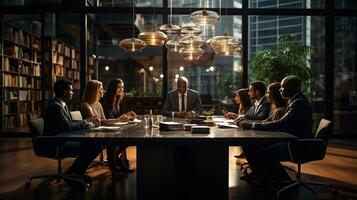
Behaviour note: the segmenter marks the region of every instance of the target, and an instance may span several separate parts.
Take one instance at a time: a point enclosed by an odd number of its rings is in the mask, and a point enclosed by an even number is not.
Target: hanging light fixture
[[[227,31],[226,29],[224,36],[217,36],[211,39],[210,43],[209,43],[211,47],[217,54],[224,55],[232,55],[239,54],[241,51],[242,42],[241,41],[239,38],[231,36],[228,36]]]
[[[165,45],[167,49],[171,52],[175,53],[179,52],[179,49],[182,48],[182,47],[179,42],[178,37],[179,36],[175,37],[172,39],[168,41],[167,41]]]
[[[207,42],[215,52],[217,54],[226,56],[230,56],[234,55],[242,53],[241,52],[242,42],[240,38],[232,36],[228,36],[228,31],[226,27],[225,29],[224,36],[217,36],[210,39]],[[226,13],[227,11],[227,0],[226,1]]]
[[[218,21],[220,17],[216,12],[208,10],[199,10],[192,13],[191,13],[190,17],[192,22],[196,25],[201,26],[214,26]]]
[[[193,24],[194,23],[190,23],[187,25],[183,26],[180,33],[182,34],[180,35],[199,35],[202,31],[200,27]]]
[[[143,32],[138,35],[138,38],[144,41],[146,45],[155,46],[163,46],[164,44],[168,39],[167,35],[165,33],[156,30],[156,25],[154,22],[153,27],[153,28],[151,32]]]
[[[199,58],[203,55],[204,51],[200,48],[194,48],[190,49],[182,49],[180,52],[183,57],[184,60],[199,60]]]
[[[181,28],[177,25],[173,25],[172,22],[172,0],[170,0],[170,22],[169,24],[165,24],[161,26],[160,27],[160,31],[161,31],[167,34],[177,34],[179,33]]]
[[[138,52],[145,48],[146,46],[145,42],[142,40],[138,39],[134,37],[134,27],[135,21],[134,16],[135,10],[134,12],[135,6],[135,0],[133,0],[133,12],[132,19],[133,17],[132,32],[132,38],[128,38],[124,39],[119,42],[119,47],[123,49],[124,51],[131,52]]]
[[[183,48],[187,48],[190,47],[199,48],[204,45],[204,42],[202,38],[198,36],[194,35],[183,36],[179,41],[179,44],[183,46]]]

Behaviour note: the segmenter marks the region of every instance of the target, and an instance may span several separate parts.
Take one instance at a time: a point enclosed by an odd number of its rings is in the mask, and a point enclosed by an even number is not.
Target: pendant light
[[[179,52],[179,51],[182,47],[179,42],[178,37],[177,35],[176,37],[175,37],[172,39],[168,41],[167,41],[165,45],[167,49],[171,52],[175,53]]]
[[[156,30],[156,25],[154,22],[153,27],[151,32],[143,32],[138,35],[138,38],[144,41],[146,45],[153,46],[163,46],[164,44],[168,39],[167,35],[165,33]]]
[[[133,12],[132,19],[133,17],[132,32],[132,38],[128,38],[124,39],[119,42],[119,47],[123,49],[124,51],[131,52],[138,52],[145,48],[146,46],[145,42],[142,40],[138,39],[134,37],[134,27],[135,21],[134,16],[135,10],[134,12],[135,6],[135,0],[133,0]]]
[[[154,46],[163,46],[164,44],[168,39],[167,35],[164,33],[160,31],[157,31],[156,24],[156,22],[154,21],[151,32],[143,32],[138,35],[138,38],[144,41],[147,45]],[[155,6],[154,9],[154,18],[156,17],[155,10]]]
[[[215,11],[205,10],[199,10],[192,13],[191,12],[190,18],[191,16],[191,20],[195,25],[202,26],[214,26],[218,21],[220,17],[219,17],[218,13],[214,12]]]
[[[183,57],[184,60],[199,60],[199,58],[203,55],[204,51],[200,48],[194,48],[192,49],[182,49],[180,52],[180,53]]]
[[[161,31],[167,34],[177,34],[179,33],[181,28],[177,25],[173,25],[172,22],[172,0],[170,0],[170,22],[169,24],[165,24],[161,26],[160,27],[160,31]]]
[[[242,43],[241,39],[237,37],[232,36],[228,36],[228,31],[226,27],[225,29],[224,36],[217,36],[207,41],[211,47],[217,54],[225,56],[230,56],[234,55],[239,54],[241,53]],[[226,13],[227,11],[227,0],[226,1]]]
[[[190,23],[187,25],[183,26],[180,33],[182,34],[180,35],[199,35],[202,31],[200,27],[193,24],[194,23]]]
[[[240,39],[236,37],[230,36],[229,37],[226,31],[224,35],[225,36],[217,36],[211,39],[210,44],[211,47],[215,52],[216,53],[220,55],[229,56],[240,54],[242,44]]]

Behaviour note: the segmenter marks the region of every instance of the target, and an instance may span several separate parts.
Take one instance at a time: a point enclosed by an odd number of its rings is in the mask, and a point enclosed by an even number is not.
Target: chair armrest
[[[298,139],[297,141],[293,141],[289,143],[289,149],[291,157],[291,161],[298,163],[303,163],[318,160],[322,160],[324,157],[326,153],[326,149],[327,145],[324,140],[320,139]]]

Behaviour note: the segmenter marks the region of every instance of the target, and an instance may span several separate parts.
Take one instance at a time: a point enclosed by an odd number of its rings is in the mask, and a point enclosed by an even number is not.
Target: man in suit
[[[65,79],[60,79],[55,82],[53,88],[55,96],[49,103],[45,112],[44,117],[44,135],[48,136],[52,136],[60,134],[65,132],[77,130],[90,128],[94,127],[94,123],[85,120],[73,121],[67,105],[72,98],[73,94],[73,89],[72,84],[69,80]],[[87,168],[90,164],[99,154],[102,150],[100,145],[93,144],[89,144],[77,142],[65,142],[62,148],[62,153],[65,153],[78,155],[77,157],[71,166],[67,171],[66,174],[70,174],[77,175],[84,177],[85,172]],[[86,189],[84,188],[79,188],[82,186],[75,182],[66,182],[69,186],[81,189]],[[49,144],[46,150],[51,151],[55,153],[58,146]],[[88,181],[88,177],[86,177],[84,181]]]
[[[301,83],[298,77],[294,75],[291,75],[284,78],[281,82],[280,92],[283,97],[288,100],[287,113],[281,118],[275,121],[260,123],[254,123],[247,121],[243,121],[237,124],[245,129],[272,131],[284,131],[296,136],[300,139],[307,138],[313,138],[312,129],[312,108],[306,96],[301,93]],[[265,176],[269,173],[270,178],[286,176],[286,173],[280,163],[280,161],[289,160],[290,156],[288,146],[288,142],[278,142],[270,144],[257,148],[250,148],[244,149],[247,159],[253,171],[256,171],[262,169]]]
[[[250,85],[248,94],[251,100],[254,100],[254,112],[252,113],[247,114],[243,115],[239,115],[237,119],[235,120],[237,124],[238,123],[246,119],[251,120],[264,120],[268,118],[270,112],[271,106],[271,104],[265,96],[266,91],[266,87],[263,81],[253,81]]]
[[[177,83],[177,90],[170,91],[167,95],[165,103],[163,107],[162,111],[165,116],[180,117],[192,117],[196,114],[200,114],[202,110],[202,105],[201,100],[197,91],[188,88],[188,80],[187,78],[182,76],[178,78]]]

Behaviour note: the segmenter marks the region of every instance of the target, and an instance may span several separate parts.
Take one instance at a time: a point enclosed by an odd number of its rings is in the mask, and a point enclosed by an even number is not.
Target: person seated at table
[[[54,83],[53,88],[55,96],[49,103],[44,113],[44,136],[52,136],[60,134],[67,132],[90,128],[94,127],[94,119],[76,121],[72,120],[72,118],[67,104],[70,102],[73,96],[73,87],[71,82],[67,79],[59,79]],[[71,153],[71,152],[79,154],[73,163],[65,173],[69,175],[78,175],[78,178],[88,183],[90,180],[88,176],[84,176],[86,170],[92,161],[100,154],[101,150],[100,145],[83,143],[81,142],[65,142],[62,147],[62,151]],[[78,185],[78,182],[69,182],[65,179],[66,183],[71,187],[78,189],[84,190],[86,186]],[[49,144],[47,150],[55,153],[57,150],[57,145]]]
[[[202,105],[201,100],[197,91],[188,88],[188,78],[182,76],[178,78],[177,83],[177,89],[172,91],[168,92],[162,111],[165,116],[174,117],[186,117],[191,118],[195,115],[199,115],[202,111]]]
[[[122,115],[118,118],[111,119],[107,119],[104,113],[103,108],[99,100],[104,95],[104,91],[103,87],[102,82],[95,80],[91,80],[87,82],[85,87],[82,99],[81,110],[82,114],[85,119],[90,119],[94,118],[99,120],[100,124],[105,125],[109,125],[124,121],[133,120],[134,116]],[[113,177],[120,175],[124,172],[132,172],[132,170],[126,168],[122,160],[118,158],[117,154],[119,147],[111,146],[107,146],[106,151],[107,149],[107,157],[109,166],[112,173]]]
[[[278,120],[279,119],[286,113],[286,103],[285,99],[281,96],[280,91],[280,87],[281,87],[279,82],[276,82],[269,85],[267,91],[267,95],[266,95],[268,100],[271,104],[271,110],[267,119],[263,120],[248,120],[246,119],[240,122],[240,124],[249,123],[261,123]]]
[[[248,93],[251,100],[254,100],[254,109],[253,113],[250,113],[242,115],[238,115],[238,116],[235,121],[238,123],[241,121],[248,119],[249,120],[264,120],[268,118],[270,112],[271,106],[271,105],[267,98],[265,97],[266,89],[265,83],[261,81],[254,81],[250,84],[249,88],[249,92]]]
[[[253,107],[249,96],[248,93],[249,90],[245,88],[243,88],[236,91],[235,101],[237,105],[239,105],[238,113],[230,112],[223,111],[224,116],[229,119],[235,119],[239,116],[237,115],[245,115],[245,114],[249,115],[253,113],[254,109],[254,107]]]
[[[279,119],[260,123],[256,123],[248,121],[243,121],[237,124],[245,129],[272,131],[280,131],[287,132],[301,139],[313,138],[312,129],[312,108],[306,96],[301,91],[301,83],[298,77],[294,75],[291,75],[284,78],[281,83],[280,93],[284,99],[288,100],[286,113]],[[277,142],[269,144],[256,148],[248,148],[244,150],[247,159],[253,171],[253,173],[247,176],[247,179],[253,178],[257,179],[261,178],[272,179],[276,178],[279,179],[288,177],[283,167],[281,166],[280,161],[289,160],[290,156],[288,146],[288,142]]]
[[[103,94],[105,95],[100,99],[100,102],[103,108],[106,119],[114,119],[121,118],[124,116],[129,117],[129,119],[133,119],[137,117],[136,113],[132,111],[128,111],[128,109],[126,106],[125,102],[124,83],[122,79],[114,79],[109,82],[109,83],[107,87],[107,91]],[[129,161],[127,158],[125,147],[123,145],[122,150],[118,149],[115,153],[116,155],[113,156],[117,157],[119,153],[120,157],[124,163],[126,168],[129,169],[130,167]]]

